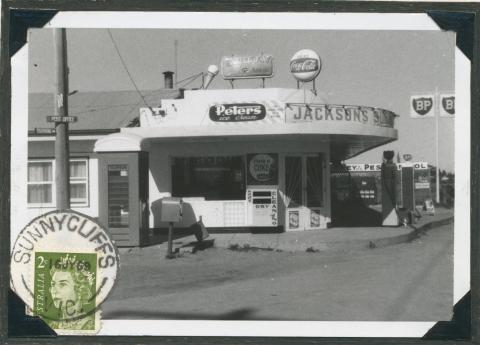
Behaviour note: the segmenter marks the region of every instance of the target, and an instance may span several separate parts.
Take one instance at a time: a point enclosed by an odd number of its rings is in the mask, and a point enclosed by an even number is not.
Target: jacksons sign
[[[289,103],[285,108],[286,122],[312,122],[329,121],[348,122],[366,124],[370,124],[376,126],[394,128],[394,123],[395,113],[390,111],[378,108],[357,106],[337,105],[313,104],[303,104],[305,103],[293,104]]]
[[[263,104],[251,103],[242,103],[240,104],[219,104],[211,106],[209,110],[209,116],[212,121],[219,122],[231,122],[254,121],[261,120],[265,118],[266,114],[266,109]]]

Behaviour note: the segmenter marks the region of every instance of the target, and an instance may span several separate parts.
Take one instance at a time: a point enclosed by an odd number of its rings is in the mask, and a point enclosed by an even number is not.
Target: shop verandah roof
[[[148,151],[150,144],[166,142],[239,142],[272,140],[280,143],[285,140],[301,142],[314,151],[316,143],[328,143],[333,159],[344,160],[376,147],[398,139],[398,133],[394,126],[394,120],[397,115],[387,110],[365,106],[328,104],[324,97],[310,90],[274,88],[259,88],[253,89],[201,90],[184,91],[184,98],[178,99],[164,100],[158,108],[140,108],[140,127],[122,128],[120,132],[101,138],[96,142],[94,150],[98,152]],[[249,113],[255,119],[247,121],[240,117]]]
[[[151,144],[155,143],[180,141],[193,143],[208,142],[235,142],[275,140],[279,142],[288,141],[304,142],[306,146],[314,150],[311,145],[316,143],[325,142],[329,143],[333,159],[344,160],[376,147],[398,139],[397,129],[380,127],[368,132],[356,132],[345,128],[341,129],[336,126],[324,127],[320,130],[312,125],[302,127],[285,124],[271,124],[269,125],[250,126],[244,125],[244,130],[230,126],[212,128],[197,126],[193,126],[189,128],[143,128],[139,127],[133,128],[123,128],[120,133],[110,134],[100,139],[96,142],[94,151],[98,152],[141,151],[149,151]]]

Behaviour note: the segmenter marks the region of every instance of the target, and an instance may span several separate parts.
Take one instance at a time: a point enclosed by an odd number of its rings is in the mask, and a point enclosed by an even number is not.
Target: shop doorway
[[[286,213],[285,226],[287,231],[293,231],[323,229],[327,227],[325,215],[326,193],[326,167],[324,155],[318,154],[290,154],[285,156],[285,187]]]
[[[148,206],[148,152],[121,152],[119,153],[103,153],[99,155],[99,220],[107,228],[118,246],[140,246],[148,244],[148,219],[149,215]]]

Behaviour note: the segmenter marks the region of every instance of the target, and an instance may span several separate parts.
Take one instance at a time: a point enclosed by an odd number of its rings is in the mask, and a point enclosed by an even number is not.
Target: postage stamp
[[[40,317],[59,334],[94,334],[100,330],[100,307],[114,286],[119,265],[118,251],[108,232],[95,220],[78,212],[70,210],[48,212],[34,219],[19,233],[11,254],[11,287],[24,302],[29,312]]]
[[[71,253],[49,252],[36,252],[34,268],[34,315],[40,316],[50,327],[58,332],[67,330],[88,331],[95,331],[97,322],[95,313],[96,305],[96,284],[97,272],[96,265],[97,253]]]

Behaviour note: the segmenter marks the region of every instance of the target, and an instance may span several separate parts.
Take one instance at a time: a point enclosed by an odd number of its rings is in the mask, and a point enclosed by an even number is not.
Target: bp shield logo
[[[452,96],[448,97],[442,97],[442,102],[441,100],[442,108],[442,115],[448,116],[452,116],[455,115],[455,96]]]
[[[412,107],[418,117],[418,115],[423,116],[429,116],[426,114],[429,114],[433,107],[433,97],[413,97],[412,100]]]

